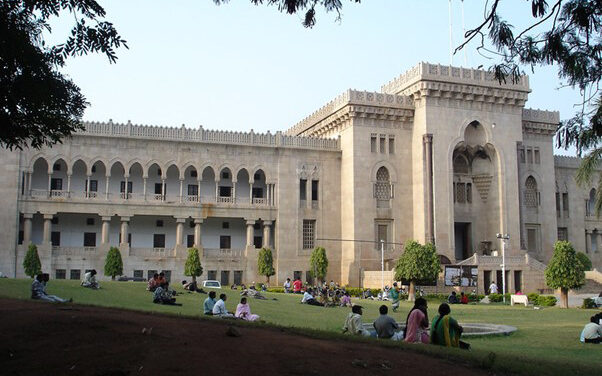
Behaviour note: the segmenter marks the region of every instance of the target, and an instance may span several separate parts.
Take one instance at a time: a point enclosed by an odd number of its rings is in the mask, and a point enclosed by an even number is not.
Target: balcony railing
[[[131,256],[154,257],[165,257],[170,256],[169,251],[165,248],[131,248],[130,250],[130,254]]]
[[[240,249],[217,249],[205,248],[203,251],[204,258],[213,259],[238,259],[243,257],[244,251]]]
[[[220,203],[231,204],[235,202],[234,197],[224,196],[218,196],[217,199],[217,203]]]
[[[88,256],[95,255],[97,251],[97,247],[76,247],[56,246],[52,246],[52,255],[55,256]]]

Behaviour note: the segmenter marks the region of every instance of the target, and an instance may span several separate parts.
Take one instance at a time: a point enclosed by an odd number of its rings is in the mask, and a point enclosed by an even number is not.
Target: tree
[[[111,276],[111,279],[114,280],[116,275],[123,275],[123,263],[119,248],[111,247],[108,252],[106,257],[104,269],[104,274],[107,276]]]
[[[270,276],[274,276],[275,272],[273,265],[273,258],[271,249],[267,248],[262,248],[258,254],[258,274],[267,277],[267,283],[269,283]]]
[[[576,254],[577,258],[582,265],[584,271],[591,271],[592,269],[592,263],[588,256],[585,253],[581,252],[577,252]]]
[[[184,274],[187,276],[191,276],[194,283],[196,281],[196,277],[202,276],[203,270],[200,260],[199,253],[197,248],[188,248],[188,254],[187,259],[185,265],[185,270]]]
[[[325,248],[321,247],[316,247],[312,252],[310,259],[310,273],[313,278],[317,278],[319,282],[323,282],[327,273],[328,266],[329,262],[327,257]]]
[[[23,265],[25,273],[29,277],[33,278],[42,272],[41,267],[41,262],[37,250],[37,246],[34,244],[30,244],[27,252],[23,261]]]
[[[429,281],[436,280],[441,269],[439,257],[436,252],[436,248],[432,243],[428,243],[424,246],[414,240],[410,240],[405,245],[403,254],[399,258],[395,267],[395,281],[406,280],[410,281],[408,300],[415,301],[415,285],[417,281]]]
[[[561,299],[560,306],[563,308],[568,308],[568,289],[577,289],[585,284],[585,275],[582,263],[580,262],[574,249],[570,242],[566,241],[559,241],[555,243],[553,256],[545,270],[545,279],[548,286],[555,289],[560,289],[561,293]]]
[[[127,47],[126,41],[121,38],[111,23],[103,20],[106,11],[94,0],[25,0],[21,1],[3,0],[0,3],[0,122],[3,130],[0,134],[0,147],[21,149],[30,146],[35,148],[60,142],[61,139],[82,128],[81,119],[88,103],[77,85],[60,73],[59,69],[64,66],[68,57],[97,53],[105,54],[112,64],[117,58],[114,48]],[[52,32],[49,21],[63,15],[74,18],[74,23],[71,34],[64,43],[52,46],[45,45],[44,34]]]

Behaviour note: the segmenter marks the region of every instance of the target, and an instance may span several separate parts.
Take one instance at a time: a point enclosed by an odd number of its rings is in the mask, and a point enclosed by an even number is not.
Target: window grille
[[[538,196],[537,185],[536,181],[533,176],[529,176],[526,181],[525,186],[525,193],[524,191],[525,199],[525,205],[530,208],[534,208],[538,206]]]
[[[303,226],[302,241],[303,249],[313,249],[315,245],[315,220],[303,220]]]

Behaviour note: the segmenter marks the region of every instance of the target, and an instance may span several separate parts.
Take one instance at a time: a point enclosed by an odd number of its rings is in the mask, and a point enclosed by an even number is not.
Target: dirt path
[[[288,333],[275,329],[240,327],[241,337],[232,337],[225,335],[229,323],[218,320],[196,320],[103,308],[63,305],[0,298],[0,374],[7,375],[169,375],[175,374],[198,375],[235,375],[239,376],[262,375],[417,375],[421,376],[450,375],[486,375],[485,371],[452,364],[446,361],[396,349],[344,341],[314,339]],[[144,327],[153,327],[151,335],[141,334]]]

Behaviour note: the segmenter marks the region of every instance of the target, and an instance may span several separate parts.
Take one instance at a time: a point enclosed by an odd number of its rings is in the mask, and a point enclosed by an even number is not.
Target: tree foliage
[[[185,268],[184,275],[193,277],[193,281],[195,281],[197,277],[201,276],[203,272],[203,269],[200,261],[199,252],[197,248],[189,248],[188,251],[188,255],[185,264]]]
[[[77,85],[60,73],[59,69],[64,66],[68,57],[84,55],[91,53],[103,53],[113,64],[117,58],[115,49],[127,45],[110,22],[104,21],[105,10],[95,0],[0,0],[0,122],[2,129],[0,136],[0,146],[11,149],[31,146],[35,148],[53,144],[81,128],[81,119],[88,103]],[[50,20],[59,17],[73,17],[74,23],[70,35],[63,43],[51,46],[47,45],[44,40],[44,33],[51,33]]]
[[[432,243],[428,243],[424,246],[414,240],[410,240],[405,245],[403,254],[399,258],[395,267],[395,280],[399,281],[404,279],[411,281],[427,281],[436,280],[441,269],[439,257],[436,252],[436,248]]]
[[[320,281],[324,281],[325,275],[326,277],[329,262],[327,257],[325,248],[321,247],[316,247],[312,252],[310,259],[310,273],[313,278],[316,278]]]
[[[104,274],[107,276],[111,276],[112,280],[114,280],[116,275],[123,275],[123,263],[120,251],[117,247],[110,247],[106,257],[104,268]]]
[[[279,11],[291,15],[301,12],[305,12],[302,24],[305,27],[310,28],[314,26],[316,22],[316,8],[323,8],[325,12],[336,12],[337,14],[336,20],[340,20],[341,16],[341,12],[343,5],[341,0],[249,0],[255,5],[261,5],[265,4],[269,6],[277,6]],[[218,5],[229,2],[229,0],[214,0],[214,3]],[[349,0],[350,2],[359,3],[362,1],[360,0]]]
[[[41,267],[41,262],[38,253],[36,244],[30,244],[24,259],[23,262],[24,271],[26,275],[32,278],[41,273],[42,272]]]
[[[581,262],[584,271],[588,271],[592,270],[592,262],[586,254],[582,252],[578,252],[577,251],[576,256],[580,263]]]
[[[269,284],[269,278],[275,274],[275,271],[273,265],[273,258],[271,249],[267,248],[261,248],[258,254],[258,274],[266,277]]]
[[[559,241],[555,243],[553,255],[545,270],[545,280],[547,285],[552,288],[561,290],[561,307],[568,308],[568,289],[577,289],[585,284],[585,275],[582,264],[579,259],[571,243],[567,241]]]

